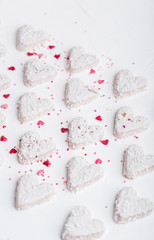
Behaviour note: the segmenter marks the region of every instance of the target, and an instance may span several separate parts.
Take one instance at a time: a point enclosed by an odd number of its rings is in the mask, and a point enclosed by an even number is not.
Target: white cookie
[[[101,140],[104,135],[103,130],[103,128],[97,125],[93,125],[89,126],[86,121],[82,118],[81,117],[77,117],[70,121],[68,129],[68,143],[70,148],[73,149],[78,149],[82,147],[96,142],[100,140]]]
[[[94,55],[86,53],[83,47],[77,46],[79,47],[74,47],[69,51],[68,58],[69,56],[68,64],[67,68],[68,70],[71,74],[74,73],[80,72],[91,68],[97,66],[99,62],[98,58]]]
[[[83,240],[91,240],[102,237],[103,233],[104,235],[105,228],[103,222],[97,219],[93,219],[91,215],[91,211],[86,207],[82,206],[76,206],[70,213],[64,225],[62,233],[62,240],[78,240],[76,239]]]
[[[2,167],[4,163],[5,159],[3,154],[0,153],[0,167]]]
[[[67,166],[67,186],[68,190],[72,192],[76,192],[81,190],[87,187],[100,180],[104,175],[104,166],[103,168],[102,164],[95,164],[95,163],[88,165],[83,157],[78,156],[71,159],[72,160],[68,162],[66,168]]]
[[[122,224],[142,218],[151,214],[154,208],[154,204],[149,199],[143,198],[139,198],[137,195],[136,191],[131,187],[125,187],[117,194],[114,207],[114,211],[113,218],[116,223]]]
[[[52,81],[57,75],[56,69],[50,65],[48,65],[44,64],[41,60],[35,58],[30,60],[25,64],[24,69],[24,84],[29,87],[34,86],[50,81]]]
[[[26,51],[31,50],[39,44],[43,43],[44,41],[48,40],[49,36],[48,34],[41,30],[37,31],[36,32],[32,25],[24,25],[18,29],[16,39],[16,46],[19,51]]]
[[[79,79],[72,79],[66,84],[65,95],[65,101],[66,107],[70,109],[77,108],[81,106],[89,103],[95,100],[99,97],[99,94],[96,88],[91,86],[84,85],[84,83]]]
[[[144,91],[147,90],[148,83],[146,79],[144,77],[140,76],[135,77],[130,71],[126,70],[120,70],[116,75],[113,84],[114,89],[114,93],[115,97],[121,99],[119,98],[124,98]]]
[[[46,183],[39,183],[39,178],[37,175],[31,174],[24,174],[19,180],[17,184],[16,190],[15,203],[17,209],[22,210],[30,208],[43,203],[49,200],[55,196],[55,192],[53,186],[50,185],[52,184]]]
[[[39,100],[37,94],[35,93],[25,93],[20,99],[18,102],[18,117],[19,121],[24,122],[28,122],[33,120],[44,115],[45,115],[53,110],[53,104],[51,101],[51,100],[44,98]]]
[[[7,53],[7,49],[5,45],[4,44],[0,44],[0,57],[4,57]]]
[[[123,174],[126,178],[133,179],[148,173],[154,170],[154,155],[144,155],[144,151],[143,150],[140,146],[134,144],[129,147],[129,148],[125,150],[124,154],[123,163]]]
[[[10,78],[6,75],[2,74],[0,74],[0,91],[4,90],[10,87],[11,83],[11,82]]]
[[[0,128],[1,128],[5,125],[6,121],[6,118],[4,114],[0,112]]]
[[[146,130],[150,127],[150,123],[148,118],[140,116],[134,116],[134,114],[131,108],[124,106],[126,107],[122,107],[116,112],[115,116],[114,125],[114,129],[113,134],[114,132],[115,137],[119,138],[123,138],[131,136],[135,134],[137,134]]]
[[[52,140],[48,141],[40,138],[39,134],[35,132],[30,131],[28,132],[27,132],[21,137],[19,145],[18,154],[18,160],[20,164],[30,164],[31,162],[35,162],[42,159],[45,159],[51,155],[56,151],[56,147],[54,142]]]

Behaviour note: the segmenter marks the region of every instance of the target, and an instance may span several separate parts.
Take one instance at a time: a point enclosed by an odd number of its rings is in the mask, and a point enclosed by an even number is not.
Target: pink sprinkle
[[[104,83],[104,80],[98,80],[99,85],[100,84]]]
[[[27,52],[27,55],[30,56],[37,55],[37,53],[33,53]]]
[[[16,67],[12,66],[7,69],[13,71],[16,69],[14,68]]]
[[[38,54],[39,59],[43,57],[43,54]]]
[[[98,159],[94,162],[97,164],[102,164],[102,160],[100,159]]]
[[[93,74],[97,72],[93,69],[91,69],[90,72],[90,74]]]
[[[37,173],[38,176],[40,176],[44,177],[45,173],[46,172],[42,169],[43,170],[39,170]]]
[[[58,60],[60,58],[60,54],[55,54],[54,57]]]
[[[51,45],[49,45],[48,48],[51,49],[55,48],[55,46]]]
[[[37,123],[38,126],[46,124],[42,121],[40,119]]]
[[[50,160],[47,160],[43,162],[43,166],[44,165],[48,167],[52,164],[48,161]]]
[[[7,104],[3,104],[2,106],[1,104],[1,108],[6,109],[8,108],[8,105]]]

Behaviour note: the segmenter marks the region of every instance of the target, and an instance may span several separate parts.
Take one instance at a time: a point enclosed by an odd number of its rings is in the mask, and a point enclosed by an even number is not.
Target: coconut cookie
[[[140,116],[134,116],[134,114],[131,108],[124,106],[126,107],[121,107],[116,113],[114,123],[114,129],[113,134],[114,132],[115,137],[120,138],[124,138],[137,134],[146,130],[150,127],[150,123],[148,118]]]
[[[41,30],[37,31],[32,27],[34,26],[28,25],[24,25],[18,29],[16,39],[16,46],[19,51],[26,51],[30,50],[35,47],[39,44],[40,44],[49,39],[49,35],[45,32]]]
[[[76,239],[85,240],[91,240],[102,237],[105,231],[105,228],[103,222],[97,219],[93,219],[91,215],[91,211],[86,207],[82,206],[76,206],[70,213],[64,225],[62,233],[62,240],[78,240]]]
[[[96,142],[100,140],[101,140],[104,135],[103,130],[103,128],[98,125],[88,125],[86,121],[82,118],[81,117],[77,117],[70,121],[68,129],[68,143],[70,148],[73,149],[78,149],[82,147]]]
[[[123,174],[126,178],[133,179],[148,173],[154,170],[154,155],[144,155],[144,152],[142,148],[138,145],[132,144],[129,148],[125,150],[124,154],[123,163]]]
[[[24,69],[24,84],[29,87],[36,86],[43,83],[48,82],[53,80],[57,75],[56,69],[50,65],[46,65],[40,60],[35,58],[31,60],[30,60],[25,64]]]
[[[1,128],[5,125],[6,121],[6,118],[4,114],[0,112],[0,128]]]
[[[19,121],[24,122],[28,122],[33,120],[39,117],[43,116],[47,114],[53,110],[53,104],[51,101],[51,100],[44,98],[42,99],[38,98],[37,94],[33,93],[25,93],[20,99],[18,102],[18,117]]]
[[[99,61],[99,60],[96,56],[85,52],[84,48],[83,48],[79,46],[78,47],[74,47],[69,51],[68,58],[69,58],[67,67],[68,71],[72,74],[72,73],[76,73],[81,72],[85,70],[89,69],[98,65]]]
[[[55,196],[55,192],[53,186],[50,185],[52,184],[46,183],[39,183],[39,178],[37,175],[31,174],[24,174],[19,180],[17,184],[16,190],[15,203],[17,209],[22,210],[30,208],[46,202],[47,201],[51,199]]]
[[[91,86],[87,86],[79,79],[72,79],[66,84],[65,95],[65,101],[66,107],[70,109],[77,108],[83,105],[85,105],[99,98],[99,94],[96,88]]]
[[[7,49],[5,45],[4,44],[0,44],[0,57],[4,57],[7,53]]]
[[[68,162],[66,167],[67,169],[67,186],[68,190],[72,192],[76,192],[81,190],[87,187],[100,180],[104,175],[104,169],[102,165],[100,164],[94,164],[96,163],[90,164],[90,165],[86,163],[85,159],[82,157],[79,156],[77,157],[72,158],[72,160]]]
[[[117,194],[114,207],[114,213],[113,218],[116,223],[122,224],[130,222],[147,216],[151,214],[154,208],[154,206],[153,202],[148,199],[138,197],[136,191],[131,187],[125,187]]]
[[[10,78],[6,75],[2,74],[0,74],[0,91],[4,90],[10,87],[11,83],[11,82]]]
[[[114,93],[115,97],[121,99],[119,98],[124,98],[144,91],[147,90],[148,83],[146,79],[144,77],[140,76],[135,77],[130,71],[126,70],[120,70],[116,75],[113,83]]]
[[[54,142],[50,140],[51,141],[44,140],[44,139],[42,140],[39,135],[35,132],[29,131],[30,132],[26,132],[21,138],[19,143],[18,156],[18,160],[20,164],[29,164],[33,162],[35,162],[42,159],[45,159],[51,155],[56,151],[56,147]]]

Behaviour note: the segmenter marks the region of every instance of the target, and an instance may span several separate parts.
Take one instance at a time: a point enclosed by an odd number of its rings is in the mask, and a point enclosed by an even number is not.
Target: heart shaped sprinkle
[[[83,71],[89,69],[98,65],[99,61],[95,55],[85,53],[85,52],[84,48],[80,47],[73,47],[69,52],[68,58],[69,56],[68,64],[67,68],[70,73],[75,73]]]
[[[116,75],[113,84],[114,89],[114,93],[115,97],[121,99],[119,98],[124,98],[144,91],[147,90],[148,83],[146,79],[145,78],[141,76],[135,77],[133,75],[130,71],[126,70],[120,70]]]
[[[150,123],[148,118],[140,116],[134,116],[134,114],[131,108],[127,107],[121,107],[117,112],[115,115],[114,126],[114,136],[118,138],[123,138],[131,136],[135,134],[137,134],[146,130],[150,127]]]
[[[114,213],[113,218],[116,223],[120,223],[121,224],[136,220],[142,218],[151,214],[154,208],[154,203],[149,200],[145,198],[139,198],[137,195],[136,191],[131,187],[125,187],[117,194],[114,207]]]
[[[24,174],[19,180],[17,184],[16,193],[16,198],[15,196],[16,202],[16,208],[20,210],[22,210],[30,208],[36,206],[45,202],[51,199],[55,196],[55,192],[53,186],[50,185],[52,184],[46,183],[39,183],[39,178],[37,175],[31,174]]]
[[[93,219],[91,215],[91,211],[86,207],[82,206],[76,206],[70,213],[64,225],[64,227],[62,233],[62,240],[74,240],[78,239],[87,240],[91,240],[102,237],[102,236],[104,233],[105,229],[104,225],[100,220],[94,219]]]
[[[40,136],[35,132],[30,131],[28,132],[27,132],[22,136],[20,141],[19,143],[18,156],[18,160],[20,164],[30,164],[31,162],[35,162],[42,159],[45,159],[51,155],[56,151],[56,147],[53,141],[51,140],[49,141],[40,139]]]
[[[76,117],[69,123],[68,132],[68,143],[70,148],[73,149],[78,149],[101,140],[104,134],[103,132],[103,128],[97,125],[93,125],[89,126],[86,121],[82,118],[80,117]]]
[[[28,122],[45,115],[52,111],[53,109],[53,105],[51,101],[51,100],[45,98],[43,99],[38,99],[38,98],[37,94],[33,93],[25,93],[20,99],[18,102],[18,117],[19,121],[24,122]]]
[[[77,108],[81,106],[85,105],[99,98],[99,94],[97,90],[97,89],[91,86],[87,86],[83,84],[83,82],[79,79],[72,79],[66,84],[65,95],[65,101],[66,107],[70,109]]]

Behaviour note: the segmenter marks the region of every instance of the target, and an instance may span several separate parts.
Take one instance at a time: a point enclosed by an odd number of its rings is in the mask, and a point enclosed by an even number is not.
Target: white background
[[[8,110],[0,110],[6,114],[8,121],[6,129],[2,129],[0,133],[8,138],[8,142],[0,142],[0,148],[6,159],[4,166],[0,170],[0,240],[42,240],[59,240],[62,228],[69,211],[78,204],[87,206],[92,210],[95,217],[101,219],[107,228],[103,239],[110,240],[133,240],[137,239],[144,240],[153,240],[154,232],[154,215],[127,225],[118,225],[113,222],[112,215],[115,196],[123,186],[133,186],[140,196],[144,196],[154,201],[154,193],[153,188],[154,174],[150,174],[134,181],[125,179],[122,175],[122,161],[123,151],[132,143],[139,143],[144,149],[146,153],[154,153],[154,110],[153,106],[154,98],[153,92],[154,84],[154,36],[153,32],[154,24],[154,0],[148,0],[105,0],[34,0],[0,0],[0,43],[5,43],[8,50],[7,56],[0,60],[0,72],[7,73],[12,81],[12,87],[0,94],[0,104],[8,103]],[[95,68],[96,74],[83,73],[78,75],[87,83],[93,84],[100,89],[100,95],[106,94],[99,101],[82,108],[81,111],[77,110],[71,111],[67,110],[62,100],[64,96],[64,89],[68,73],[61,71],[65,68],[67,52],[70,48],[77,45],[84,46],[88,52],[95,52],[101,61],[100,67]],[[24,86],[22,73],[23,65],[29,58],[26,53],[17,51],[15,45],[15,38],[17,29],[24,24],[31,24],[37,29],[43,29],[51,34],[51,41],[41,48],[36,49],[36,53],[44,53],[43,60],[55,64],[60,74],[54,82],[30,89]],[[25,171],[29,172],[31,168],[34,173],[41,169],[45,170],[45,179],[53,184],[57,192],[55,199],[41,206],[22,212],[16,210],[14,206],[15,188],[17,180]],[[26,130],[35,130],[44,138],[52,137],[56,143],[59,154],[50,159],[52,165],[48,168],[41,163],[37,163],[31,166],[22,166],[17,162],[16,155],[10,155],[8,150],[17,145],[20,138]],[[105,176],[102,181],[78,194],[74,195],[68,192],[63,182],[66,178],[65,173],[65,165],[72,156],[78,155],[85,156],[86,160],[93,162],[98,158],[102,158],[105,169]],[[61,127],[67,127],[66,121],[70,121],[74,116],[83,116],[92,124],[99,124],[103,126],[105,134],[104,139],[109,139],[109,144],[105,146],[99,143],[80,151],[67,151],[68,147],[66,141],[67,135],[60,132]],[[37,128],[37,120],[30,124],[21,125],[17,118],[17,101],[22,94],[29,91],[37,92],[39,96],[44,96],[51,98],[52,93],[55,110],[50,116],[40,118],[46,123],[41,128]],[[136,114],[148,116],[151,122],[151,129],[140,135],[138,139],[131,137],[127,139],[115,141],[112,131],[115,111],[122,105],[131,106]],[[121,69],[130,69],[134,74],[145,76],[149,81],[149,91],[125,100],[115,101],[112,90],[112,83],[115,73]],[[94,119],[98,114],[102,116],[103,121],[99,122]],[[11,93],[9,100],[2,97],[3,93]],[[55,59],[52,55],[61,53],[60,60]],[[16,70],[12,72],[6,69],[11,66],[15,66]],[[54,50],[47,50],[48,45],[55,45]],[[106,80],[102,85],[97,84],[98,79]]]

